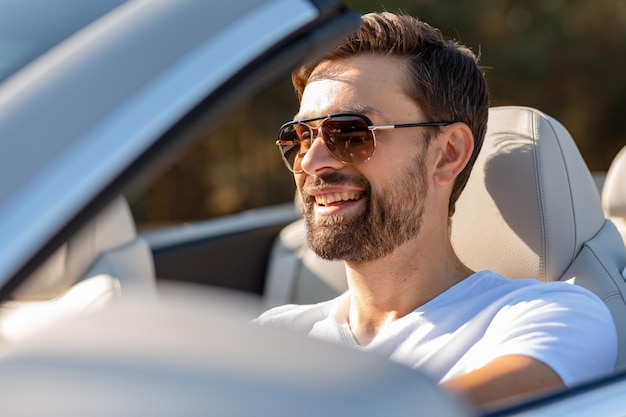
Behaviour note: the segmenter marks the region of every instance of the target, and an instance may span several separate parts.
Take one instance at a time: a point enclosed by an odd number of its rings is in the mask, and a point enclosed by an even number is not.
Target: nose
[[[344,164],[331,155],[325,144],[322,136],[321,129],[314,133],[317,134],[313,140],[311,146],[303,157],[301,163],[302,170],[309,175],[317,175],[329,169],[336,170],[343,168]]]

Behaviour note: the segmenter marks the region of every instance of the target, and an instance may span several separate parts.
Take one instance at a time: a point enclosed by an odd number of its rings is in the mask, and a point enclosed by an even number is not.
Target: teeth
[[[315,200],[317,204],[322,205],[326,205],[342,201],[348,201],[357,200],[361,197],[359,193],[351,192],[344,192],[340,193],[336,193],[320,195],[315,196]]]

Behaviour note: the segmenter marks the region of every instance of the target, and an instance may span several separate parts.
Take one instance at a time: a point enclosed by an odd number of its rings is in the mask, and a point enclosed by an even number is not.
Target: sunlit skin
[[[383,327],[408,314],[473,273],[458,259],[451,245],[448,227],[448,203],[454,180],[469,160],[473,145],[472,133],[464,123],[454,123],[441,129],[439,134],[433,136],[428,147],[424,141],[422,128],[397,129],[377,132],[377,149],[371,160],[360,165],[347,165],[330,156],[320,137],[316,138],[302,160],[302,172],[293,174],[303,202],[314,198],[317,203],[311,205],[310,234],[318,226],[339,216],[347,221],[363,213],[370,197],[360,183],[348,181],[321,187],[319,181],[327,175],[337,173],[352,178],[364,178],[369,184],[372,195],[376,193],[384,197],[392,191],[403,193],[398,184],[398,179],[419,156],[423,162],[421,173],[427,177],[422,181],[426,188],[420,230],[389,253],[376,259],[345,261],[351,297],[348,317],[351,330],[360,345],[369,345]],[[304,91],[296,120],[334,113],[358,111],[369,117],[374,124],[391,124],[427,121],[417,104],[405,94],[402,84],[404,67],[397,60],[369,55],[362,55],[334,62],[330,71],[323,65],[316,69]],[[466,395],[477,404],[485,404],[497,398],[507,397],[563,385],[556,373],[540,362],[524,356],[510,356],[501,358],[476,371],[445,383],[449,387]],[[347,200],[333,201],[339,195]]]

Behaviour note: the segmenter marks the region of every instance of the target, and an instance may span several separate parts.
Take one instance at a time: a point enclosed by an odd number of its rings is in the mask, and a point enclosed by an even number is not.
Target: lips
[[[369,194],[369,182],[363,177],[359,175],[354,175],[350,176],[340,172],[325,173],[323,176],[307,176],[302,187],[303,200],[312,207],[314,205],[319,208],[326,208],[323,212],[329,214],[337,213],[341,206],[347,208],[356,204],[350,204],[363,199]]]
[[[345,191],[343,192],[328,193],[315,195],[315,201],[317,205],[323,206],[327,206],[335,204],[339,204],[343,202],[354,201],[361,199],[363,196],[363,194],[359,192]]]

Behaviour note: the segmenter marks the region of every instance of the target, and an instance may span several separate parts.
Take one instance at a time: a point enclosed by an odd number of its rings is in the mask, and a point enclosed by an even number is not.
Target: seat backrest
[[[607,304],[615,320],[619,335],[618,367],[626,366],[626,283],[622,275],[626,264],[626,248],[614,224],[605,218],[597,188],[571,136],[559,122],[535,109],[523,107],[501,107],[490,109],[489,122],[484,144],[465,189],[458,201],[451,232],[452,243],[461,260],[474,270],[489,269],[511,278],[535,278],[541,281],[566,281],[583,286],[595,293]],[[322,261],[306,247],[304,227],[300,221],[287,227],[277,240],[270,260],[265,298],[268,307],[286,303],[305,303],[321,301],[348,289],[342,263]]]
[[[458,255],[469,267],[477,270],[489,268],[511,278],[532,277],[544,282],[560,280],[564,272],[580,251],[585,242],[592,238],[603,227],[605,219],[596,186],[570,135],[560,123],[537,110],[520,107],[491,108],[487,137],[469,181],[457,204],[457,211],[453,217],[452,240]]]
[[[600,297],[610,309],[618,330],[619,342],[618,367],[626,367],[626,284],[623,274],[626,263],[626,249],[619,233],[613,223],[605,218],[597,187],[570,135],[562,125],[551,117],[534,109],[521,107],[502,107],[491,109],[488,133],[482,150],[465,190],[459,199],[452,226],[452,243],[461,260],[474,270],[490,269],[512,278],[532,277],[544,282],[553,281],[567,281],[587,288]]]
[[[608,218],[612,220],[616,225],[624,240],[626,240],[626,147],[625,145],[613,160],[607,172],[602,191],[602,204]]]
[[[156,290],[155,271],[151,252],[146,242],[137,237],[134,222],[127,203],[123,197],[119,197],[110,204],[75,234],[38,268],[12,295],[12,299],[2,304],[0,308],[0,338],[10,342],[15,342],[43,327],[62,318],[76,316],[100,308],[125,291],[140,291],[152,293]]]

